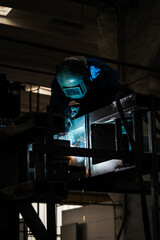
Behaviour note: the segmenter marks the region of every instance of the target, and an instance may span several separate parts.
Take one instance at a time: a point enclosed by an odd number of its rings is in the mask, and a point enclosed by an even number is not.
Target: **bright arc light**
[[[5,6],[0,6],[0,15],[5,16],[9,15],[8,14],[12,9],[13,8],[3,7]]]

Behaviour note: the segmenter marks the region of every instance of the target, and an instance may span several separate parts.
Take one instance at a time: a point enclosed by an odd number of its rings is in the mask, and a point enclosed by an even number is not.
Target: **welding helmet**
[[[66,97],[68,97],[72,99],[80,99],[84,97],[87,92],[89,85],[87,66],[85,62],[77,58],[71,57],[66,59],[65,59],[63,63],[60,66],[57,73],[57,79],[60,86]]]

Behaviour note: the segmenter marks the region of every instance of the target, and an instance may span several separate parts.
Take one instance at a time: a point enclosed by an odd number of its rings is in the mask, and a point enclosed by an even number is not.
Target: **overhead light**
[[[51,88],[40,86],[25,84],[25,91],[30,92],[31,91],[33,93],[37,93],[50,96],[51,94]]]
[[[9,15],[8,14],[12,9],[12,8],[1,6],[0,7],[0,15],[5,16]]]

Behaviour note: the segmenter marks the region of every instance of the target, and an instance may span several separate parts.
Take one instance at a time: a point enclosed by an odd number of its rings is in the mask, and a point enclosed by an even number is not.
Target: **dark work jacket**
[[[78,102],[80,108],[77,117],[95,110],[99,108],[109,104],[114,100],[117,93],[121,91],[123,91],[123,87],[120,85],[119,80],[119,76],[118,72],[113,69],[108,65],[102,61],[98,59],[87,57],[88,73],[88,79],[90,79],[90,66],[93,66],[100,69],[100,72],[98,76],[90,82],[90,85],[87,94],[81,99],[76,99],[76,102]],[[62,114],[68,117],[70,117],[70,113],[71,109],[68,105],[70,101],[73,101],[73,99],[67,98],[61,89],[57,80],[56,75],[54,79],[51,86],[52,90],[52,94],[50,100],[50,106],[52,106],[54,112]]]

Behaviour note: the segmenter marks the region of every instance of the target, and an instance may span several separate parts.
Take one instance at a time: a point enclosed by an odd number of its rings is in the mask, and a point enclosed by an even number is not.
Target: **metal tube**
[[[52,240],[50,239],[56,240],[56,225],[55,214],[56,216],[55,209],[55,202],[53,201],[48,201],[47,204],[47,240]]]

